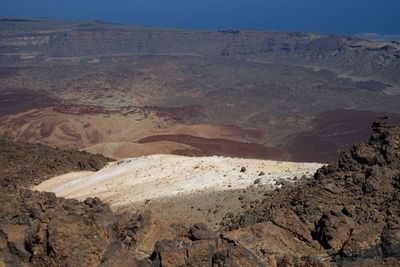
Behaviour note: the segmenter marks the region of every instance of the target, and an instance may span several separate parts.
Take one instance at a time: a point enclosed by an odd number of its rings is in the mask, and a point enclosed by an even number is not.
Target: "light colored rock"
[[[223,191],[246,188],[253,184],[255,178],[260,179],[260,184],[276,187],[274,180],[279,179],[291,180],[295,176],[300,177],[308,172],[313,173],[323,164],[313,163],[299,163],[220,157],[188,157],[169,155],[154,155],[142,157],[126,159],[111,163],[96,173],[84,172],[72,173],[52,178],[35,187],[34,190],[54,192],[58,196],[82,200],[88,197],[97,197],[109,203],[114,208],[153,199],[174,196],[186,195],[202,191]],[[268,174],[261,177],[257,175],[262,171]],[[247,172],[239,172],[244,165]]]

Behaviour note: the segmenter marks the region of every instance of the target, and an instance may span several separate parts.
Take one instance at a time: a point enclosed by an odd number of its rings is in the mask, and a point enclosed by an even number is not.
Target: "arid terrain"
[[[0,203],[0,266],[219,266],[297,266],[400,266],[400,42],[394,41],[366,40],[356,37],[300,32],[281,32],[238,30],[185,30],[132,26],[96,21],[69,21],[21,18],[0,18]]]
[[[33,191],[28,189],[43,181],[55,185],[66,181],[69,189],[84,186],[94,176],[95,182],[111,169],[114,175],[118,168],[118,161],[93,174],[86,171],[97,170],[106,164],[106,158],[81,152],[67,151],[36,144],[20,143],[2,140],[0,148],[1,164],[8,167],[1,169],[0,245],[0,263],[5,266],[165,266],[398,266],[400,262],[399,199],[400,127],[386,124],[384,119],[373,124],[373,131],[369,140],[341,153],[337,164],[324,166],[312,177],[289,181],[281,180],[278,188],[273,189],[265,184],[269,176],[244,189],[179,195],[172,199],[153,199],[132,208],[115,212],[98,198],[88,197],[83,201],[61,198],[52,193]],[[44,180],[53,176],[79,170],[84,171],[83,183],[72,184],[83,179],[70,175],[59,180]],[[250,163],[248,169],[240,169],[243,175],[254,174]],[[161,211],[169,205],[172,212],[166,214]],[[264,162],[265,166],[272,164],[285,166],[284,163]],[[236,173],[228,173],[231,181],[235,181]],[[130,163],[122,161],[120,167]],[[140,161],[154,157],[136,159]],[[186,161],[179,160],[178,166]],[[221,171],[226,170],[226,162]],[[65,156],[70,157],[66,164]],[[233,160],[233,167],[238,168]]]
[[[113,24],[96,21],[84,22],[71,22],[48,20],[15,20],[8,18],[0,21],[0,133],[16,140],[41,143],[64,148],[78,148],[116,158],[122,158],[163,153],[194,156],[207,156],[214,155],[316,162],[336,162],[338,149],[350,148],[352,143],[361,141],[367,137],[369,125],[379,116],[390,113],[392,122],[400,123],[400,44],[395,41],[370,41],[351,37],[305,33],[220,30],[216,31],[192,31],[160,29]]]
[[[49,179],[34,187],[33,190],[53,192],[59,197],[75,198],[82,201],[89,197],[96,197],[109,204],[112,210],[117,212],[126,211],[134,212],[141,209],[147,209],[152,210],[154,216],[165,223],[179,223],[188,225],[199,222],[214,222],[218,225],[225,213],[239,210],[242,204],[239,198],[241,194],[246,195],[255,194],[251,199],[256,199],[257,192],[279,188],[284,181],[292,181],[305,177],[311,177],[322,164],[310,163],[299,163],[218,157],[188,157],[168,155],[153,155],[143,157],[126,159],[111,163],[104,168],[97,172],[73,172]],[[202,211],[200,217],[192,214],[197,212]],[[245,194],[246,189],[249,193]]]

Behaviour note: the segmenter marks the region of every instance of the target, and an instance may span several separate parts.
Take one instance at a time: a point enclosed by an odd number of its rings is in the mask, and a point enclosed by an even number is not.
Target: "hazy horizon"
[[[257,0],[248,1],[238,0],[227,3],[221,0],[207,0],[199,2],[178,0],[163,1],[157,0],[138,1],[120,0],[113,1],[101,0],[87,0],[81,1],[73,0],[66,2],[43,0],[32,1],[22,0],[8,0],[0,2],[0,17],[21,17],[44,18],[67,20],[100,20],[114,23],[169,28],[217,30],[215,29],[244,29],[282,31],[301,31],[353,35],[363,33],[372,33],[392,35],[400,34],[400,18],[397,13],[400,8],[400,2],[393,0],[376,1],[372,0],[354,0],[350,3],[343,0],[328,1],[310,0],[306,1],[290,0],[271,0],[267,1]]]

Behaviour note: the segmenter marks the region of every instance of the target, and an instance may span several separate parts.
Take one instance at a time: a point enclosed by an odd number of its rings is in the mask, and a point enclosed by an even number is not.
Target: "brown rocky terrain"
[[[21,187],[28,188],[33,185],[41,182],[55,175],[73,171],[88,170],[95,171],[100,169],[106,165],[112,159],[99,155],[95,155],[84,152],[56,149],[37,144],[32,144],[10,141],[0,137],[0,161],[1,171],[0,183],[5,187]]]
[[[228,213],[222,221],[220,230],[214,231],[204,224],[195,224],[190,227],[177,224],[170,225],[154,224],[151,213],[147,211],[140,214],[113,214],[107,205],[97,199],[89,198],[83,202],[58,198],[54,194],[33,192],[18,185],[34,184],[36,180],[35,171],[29,172],[33,165],[32,161],[20,162],[30,158],[33,150],[40,157],[52,157],[64,151],[28,144],[17,145],[12,143],[0,146],[1,155],[9,153],[7,147],[19,148],[19,153],[1,159],[9,167],[5,173],[2,168],[1,177],[18,176],[19,171],[14,166],[24,169],[25,179],[14,188],[2,184],[0,197],[3,204],[0,209],[0,264],[8,266],[57,266],[61,265],[72,266],[239,266],[325,266],[329,264],[345,266],[396,266],[400,263],[399,218],[400,126],[391,126],[381,119],[373,124],[373,132],[369,140],[341,153],[338,163],[321,168],[313,178],[300,180],[295,183],[284,183],[282,187],[272,192],[266,191],[260,200],[251,202],[245,206],[245,210],[237,215]],[[74,163],[67,170],[63,164],[48,168],[47,161],[34,162],[35,168],[46,170],[44,174],[57,174],[63,171],[76,170]]]
[[[337,164],[323,167],[317,172],[314,178],[308,181],[301,181],[298,185],[287,186],[268,194],[265,199],[252,203],[246,212],[235,217],[228,216],[222,223],[225,229],[234,230],[238,239],[245,238],[242,233],[257,226],[262,228],[268,225],[278,226],[283,231],[290,231],[292,236],[311,247],[321,247],[330,258],[339,264],[367,264],[378,266],[384,263],[393,266],[399,264],[400,243],[398,236],[400,232],[399,223],[399,188],[400,130],[399,126],[389,126],[382,120],[373,124],[373,132],[368,142],[356,145],[351,150],[347,150],[341,153]],[[299,249],[291,250],[292,256],[297,255],[306,256]],[[272,249],[263,253],[266,258],[269,254],[276,252]]]
[[[0,19],[0,136],[0,178],[0,266],[215,266],[400,266],[400,126],[389,126],[384,119],[374,123],[372,135],[367,142],[351,146],[368,138],[371,123],[379,116],[388,114],[390,123],[400,124],[400,42],[368,40],[352,37],[306,33],[225,30],[217,31],[196,31],[161,29],[112,24],[97,21],[71,22],[40,19]],[[312,177],[276,179],[277,190],[261,184],[258,178],[249,188],[212,192],[201,192],[183,197],[149,200],[115,211],[95,196],[82,201],[60,198],[51,193],[33,191],[32,187],[49,178],[74,171],[98,171],[114,158],[133,157],[158,153],[198,156],[210,155],[334,163],[322,168]],[[239,179],[243,170],[229,168]],[[254,174],[248,169],[247,175],[264,175],[258,171]]]
[[[400,124],[400,43],[392,41],[370,41],[352,37],[304,33],[225,30],[217,31],[194,31],[161,29],[111,24],[97,21],[77,22],[0,18],[0,134],[6,137],[0,139],[0,266],[214,266],[400,266],[400,126],[389,126],[382,120],[374,123],[372,135],[367,142],[352,146],[368,138],[372,121],[385,114],[390,115],[390,123]],[[113,159],[158,153],[198,156],[218,155],[337,163],[321,168],[314,177],[304,177],[293,182],[277,181],[278,189],[260,185],[259,179],[246,189],[217,192],[203,192],[183,197],[152,200],[113,213],[108,204],[92,196],[84,201],[60,198],[51,193],[33,191],[32,187],[49,178],[73,171],[98,171]],[[79,149],[104,155],[95,155],[74,150]],[[233,175],[242,175],[238,168]]]

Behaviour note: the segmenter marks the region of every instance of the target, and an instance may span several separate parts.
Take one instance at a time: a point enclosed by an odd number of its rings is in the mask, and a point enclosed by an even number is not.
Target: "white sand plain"
[[[247,159],[223,157],[189,157],[170,155],[152,155],[135,158],[130,158],[111,163],[97,172],[74,172],[49,179],[34,188],[33,190],[53,192],[58,196],[82,200],[88,197],[97,197],[110,204],[113,209],[148,200],[192,194],[198,192],[226,191],[236,189],[243,189],[253,184],[256,179],[260,179],[259,183],[276,187],[277,180],[293,180],[294,177],[309,176],[324,164],[314,163],[300,163]],[[242,167],[246,168],[246,172],[241,172]],[[260,172],[266,173],[260,176]]]

